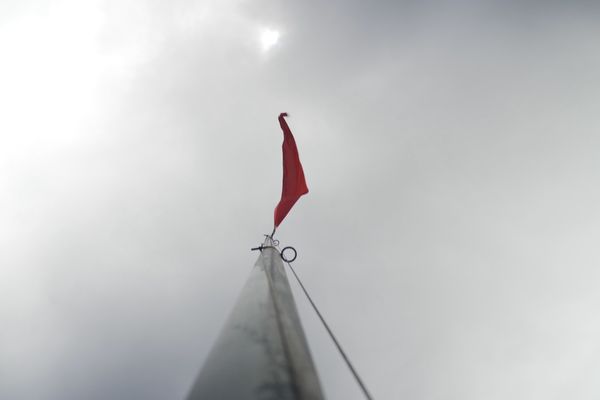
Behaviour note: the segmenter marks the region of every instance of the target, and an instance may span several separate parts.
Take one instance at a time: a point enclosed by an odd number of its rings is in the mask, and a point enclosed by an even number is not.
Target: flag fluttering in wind
[[[275,209],[274,216],[274,224],[277,228],[300,197],[308,192],[308,188],[306,183],[295,140],[290,129],[285,120],[287,113],[281,113],[278,118],[281,127],[284,135],[284,140],[282,145],[283,157],[283,177],[282,194],[281,199]]]

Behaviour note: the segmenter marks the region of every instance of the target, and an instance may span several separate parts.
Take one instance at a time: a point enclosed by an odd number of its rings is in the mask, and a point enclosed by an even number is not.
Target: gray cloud
[[[5,5],[10,12],[0,23],[3,32],[22,34],[0,42],[7,61],[0,69],[0,82],[25,89],[0,95],[5,117],[0,123],[1,211],[0,247],[0,397],[10,399],[180,399],[189,388],[256,257],[248,251],[268,231],[280,188],[280,134],[275,117],[281,111],[289,111],[311,192],[299,202],[280,229],[280,239],[299,248],[298,269],[376,398],[526,399],[597,398],[598,336],[598,236],[598,105],[597,7],[584,3],[474,2],[343,2],[172,2],[168,5],[109,1],[80,6],[60,1],[46,7]],[[295,293],[326,393],[333,399],[361,397],[300,293]],[[261,53],[257,37],[262,26],[281,30],[281,42],[268,53]],[[35,18],[46,30],[34,31]],[[22,54],[9,46],[21,42]],[[60,44],[43,38],[64,38]],[[22,66],[30,75],[16,74]]]

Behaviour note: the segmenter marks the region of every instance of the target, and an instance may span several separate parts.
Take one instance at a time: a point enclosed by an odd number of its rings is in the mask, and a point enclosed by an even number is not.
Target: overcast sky
[[[145,1],[139,0],[1,1],[0,8],[0,399],[26,400],[182,399],[189,389],[258,256],[250,251],[272,228],[272,213],[281,191],[281,134],[276,117],[287,110],[311,192],[300,200],[279,229],[281,244],[295,246],[300,254],[295,266],[376,399],[451,400],[512,399],[516,400],[593,399],[600,398],[600,184],[600,7],[584,1],[370,1],[206,0]],[[293,281],[293,288],[326,395],[332,399],[361,399],[361,394]]]

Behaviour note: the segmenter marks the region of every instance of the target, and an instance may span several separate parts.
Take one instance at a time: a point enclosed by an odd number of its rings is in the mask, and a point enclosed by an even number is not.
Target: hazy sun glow
[[[92,45],[101,23],[101,15],[84,9],[78,14],[79,18],[69,18],[53,8],[45,16],[30,16],[21,18],[3,26],[0,31],[0,49],[4,59],[0,67],[0,107],[3,111],[3,116],[0,122],[0,129],[6,136],[2,139],[22,142],[28,146],[32,146],[28,142],[50,147],[64,140],[70,140],[76,133],[76,127],[93,107],[94,94],[98,84],[101,70],[100,56]],[[17,151],[16,143],[12,143],[14,157]]]
[[[280,36],[280,33],[276,30],[268,29],[264,29],[261,33],[260,39],[261,43],[262,50],[265,52],[272,48],[278,41]]]

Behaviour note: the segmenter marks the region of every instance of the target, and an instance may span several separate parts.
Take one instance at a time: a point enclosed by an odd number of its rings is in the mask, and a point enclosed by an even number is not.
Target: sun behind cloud
[[[261,48],[263,52],[266,52],[279,42],[280,35],[279,31],[271,29],[266,28],[261,31],[260,38]]]

